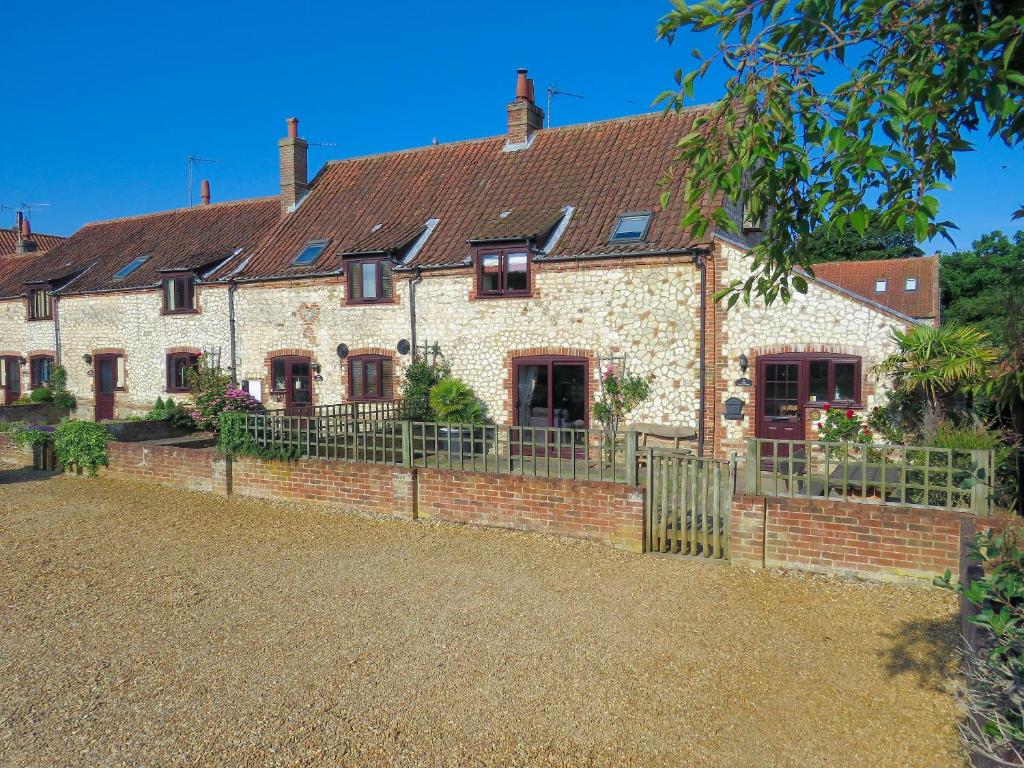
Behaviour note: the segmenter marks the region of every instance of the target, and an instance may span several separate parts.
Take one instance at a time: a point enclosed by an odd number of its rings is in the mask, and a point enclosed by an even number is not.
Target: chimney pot
[[[527,76],[528,69],[524,68],[519,68],[517,72],[516,99],[532,102],[530,90],[530,80]]]
[[[292,117],[287,119],[288,131],[288,138],[294,139],[298,137],[298,118]]]
[[[211,200],[210,185],[209,180],[202,180],[201,185],[201,197],[202,205],[209,205]]]
[[[543,127],[544,113],[535,103],[535,96],[533,80],[527,76],[527,69],[521,67],[517,72],[516,94],[515,100],[507,106],[508,118],[507,145],[523,145],[529,142],[534,132]]]

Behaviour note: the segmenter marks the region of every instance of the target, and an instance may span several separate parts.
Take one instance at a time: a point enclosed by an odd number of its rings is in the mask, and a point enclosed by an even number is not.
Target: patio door
[[[95,421],[114,419],[116,391],[124,385],[119,379],[123,375],[119,364],[120,356],[111,354],[94,355]]]
[[[560,447],[563,455],[586,454],[586,434],[571,432],[588,426],[588,363],[584,358],[530,357],[515,361],[515,377],[516,395],[513,437],[517,442],[521,441],[523,454],[550,455]]]
[[[21,371],[20,358],[11,356],[0,358],[0,382],[4,387],[4,404],[9,405],[19,398],[21,391]]]

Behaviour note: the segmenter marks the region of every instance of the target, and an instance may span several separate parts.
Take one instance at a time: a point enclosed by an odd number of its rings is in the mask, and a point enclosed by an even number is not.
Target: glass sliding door
[[[530,451],[534,453],[547,452],[559,446],[571,453],[575,443],[586,438],[571,431],[587,428],[588,422],[588,363],[584,358],[532,357],[515,361],[515,389],[516,399],[514,411],[515,425],[521,429],[514,430],[515,437],[522,440],[524,453]]]

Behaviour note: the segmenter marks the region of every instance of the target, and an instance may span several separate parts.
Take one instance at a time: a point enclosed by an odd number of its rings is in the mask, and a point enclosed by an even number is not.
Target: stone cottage
[[[701,107],[666,116],[656,114],[545,130],[526,70],[520,70],[503,135],[331,162],[308,179],[307,147],[293,118],[280,145],[280,194],[277,198],[213,205],[87,226],[51,252],[56,267],[46,273],[59,311],[57,353],[68,369],[70,387],[80,399],[80,415],[102,418],[148,408],[158,395],[183,393],[181,372],[200,351],[214,350],[239,383],[271,406],[302,412],[320,404],[400,398],[402,372],[420,346],[437,344],[455,373],[475,389],[495,422],[536,426],[589,426],[603,366],[612,365],[652,378],[652,397],[631,417],[636,421],[690,429],[704,452],[722,454],[740,448],[746,436],[810,438],[808,423],[825,402],[868,408],[878,397],[870,368],[892,349],[891,328],[913,325],[915,319],[823,280],[786,305],[735,307],[727,312],[711,296],[729,280],[748,271],[747,250],[761,234],[750,223],[739,237],[716,231],[698,240],[676,226],[685,210],[678,194],[662,209],[660,180],[673,158],[675,142],[691,129]]]

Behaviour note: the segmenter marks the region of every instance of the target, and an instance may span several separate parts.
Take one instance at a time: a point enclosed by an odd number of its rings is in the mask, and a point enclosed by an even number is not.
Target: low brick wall
[[[227,477],[226,460],[216,449],[210,448],[197,449],[137,442],[110,442],[108,448],[109,466],[100,472],[105,475],[146,482],[157,483],[169,487],[225,494],[227,489]]]
[[[0,463],[21,467],[32,465],[33,457],[32,451],[30,447],[20,448],[15,445],[9,435],[5,433],[0,433]]]
[[[782,498],[736,495],[733,500],[730,524],[731,557],[734,564],[755,567],[777,567],[886,580],[930,580],[948,569],[958,576],[961,566],[961,543],[974,534],[974,520],[970,515],[949,511],[824,499]]]
[[[375,513],[409,519],[414,518],[414,469],[384,465],[307,459],[290,462],[261,460],[248,457],[239,457],[232,462],[232,492],[241,495],[272,499],[282,499],[334,506],[351,510]]]
[[[469,523],[583,538],[638,552],[642,549],[644,502],[643,489],[608,482],[565,480],[482,473],[428,469],[420,469],[418,473],[417,508],[420,517],[463,523]]]

